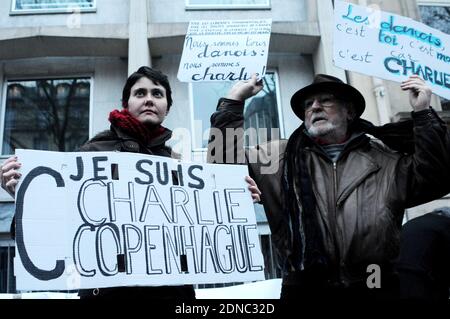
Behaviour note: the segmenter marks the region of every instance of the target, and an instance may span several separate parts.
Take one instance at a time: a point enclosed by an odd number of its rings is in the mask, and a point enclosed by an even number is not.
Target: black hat
[[[321,74],[317,74],[311,84],[297,91],[291,98],[291,107],[295,114],[304,122],[304,100],[313,94],[324,92],[328,92],[334,94],[338,98],[340,98],[346,101],[353,101],[357,117],[360,117],[365,108],[365,99],[359,91],[353,87],[345,83],[338,78],[329,75]]]

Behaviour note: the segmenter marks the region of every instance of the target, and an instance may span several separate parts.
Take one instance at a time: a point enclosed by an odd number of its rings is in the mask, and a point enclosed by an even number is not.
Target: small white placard
[[[178,79],[183,82],[220,81],[231,81],[248,80],[254,72],[260,77],[265,76],[269,47],[272,19],[263,19],[261,20],[230,20],[210,21],[202,20],[190,22],[186,36],[181,60],[178,73]]]

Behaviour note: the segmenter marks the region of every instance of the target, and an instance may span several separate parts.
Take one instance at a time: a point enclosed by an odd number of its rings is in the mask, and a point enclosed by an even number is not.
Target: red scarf
[[[145,125],[138,120],[126,109],[122,109],[121,111],[115,110],[111,112],[109,116],[109,120],[111,124],[119,128],[127,134],[135,138],[141,142],[145,145],[149,145],[152,140],[157,137],[164,133],[166,129],[160,125],[154,128],[150,128]]]

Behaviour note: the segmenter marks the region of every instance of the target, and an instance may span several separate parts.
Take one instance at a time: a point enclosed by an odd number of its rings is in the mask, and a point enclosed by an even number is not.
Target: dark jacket
[[[157,137],[148,145],[142,145],[140,142],[126,134],[117,127],[111,126],[110,130],[103,131],[82,146],[79,151],[89,152],[90,151],[113,151],[138,153],[168,157],[179,158],[178,154],[172,152],[170,147],[165,145],[166,141],[171,138],[172,132],[167,129],[161,135]],[[137,298],[174,300],[177,299],[195,299],[195,291],[192,285],[184,286],[172,286],[150,287],[118,287],[80,290],[79,295],[82,299],[115,298],[128,298],[133,299]]]
[[[100,133],[80,147],[79,151],[85,152],[94,151],[109,151],[130,152],[169,157],[180,158],[177,154],[173,153],[170,147],[166,146],[165,143],[172,137],[172,132],[167,129],[160,135],[151,141],[150,145],[143,145],[134,138],[131,137],[116,127],[111,126],[109,130],[104,131]]]
[[[397,269],[399,274],[400,288],[400,297],[405,299],[448,300],[450,296],[450,275],[449,271],[450,267],[450,207],[444,207],[408,221],[402,228],[400,256],[397,265]]]
[[[441,197],[450,191],[449,183],[450,143],[449,136],[445,124],[431,108],[418,112],[412,112],[414,127],[414,154],[407,155],[393,150],[363,134],[359,134],[348,142],[335,164],[329,158],[320,146],[306,136],[305,152],[309,175],[311,176],[313,192],[315,196],[317,217],[325,246],[325,250],[330,262],[329,280],[344,286],[367,279],[367,265],[377,264],[389,270],[398,254],[400,229],[405,208],[415,206]],[[285,264],[283,265],[285,278],[289,278],[289,273],[297,271],[292,263],[293,243],[290,216],[283,215],[281,186],[286,140],[276,140],[245,151],[245,156],[234,156],[233,162],[247,162],[250,172],[262,192],[262,199],[271,229],[273,241]],[[226,128],[238,128],[243,126],[243,103],[221,98],[216,112],[211,116],[211,127],[224,132]],[[211,135],[207,161],[212,162],[230,161],[233,157],[219,156],[212,150],[220,143]],[[242,136],[238,134],[237,142],[225,141],[224,151],[238,153],[243,149]],[[269,166],[275,167],[274,171],[270,171]]]

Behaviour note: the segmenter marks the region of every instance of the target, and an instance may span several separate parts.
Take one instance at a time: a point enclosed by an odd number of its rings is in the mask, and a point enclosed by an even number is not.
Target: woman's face
[[[142,77],[133,85],[130,91],[130,96],[128,102],[128,112],[142,123],[150,127],[160,125],[164,120],[168,112],[168,105],[165,88],[161,85],[157,85],[152,81],[146,77]]]

